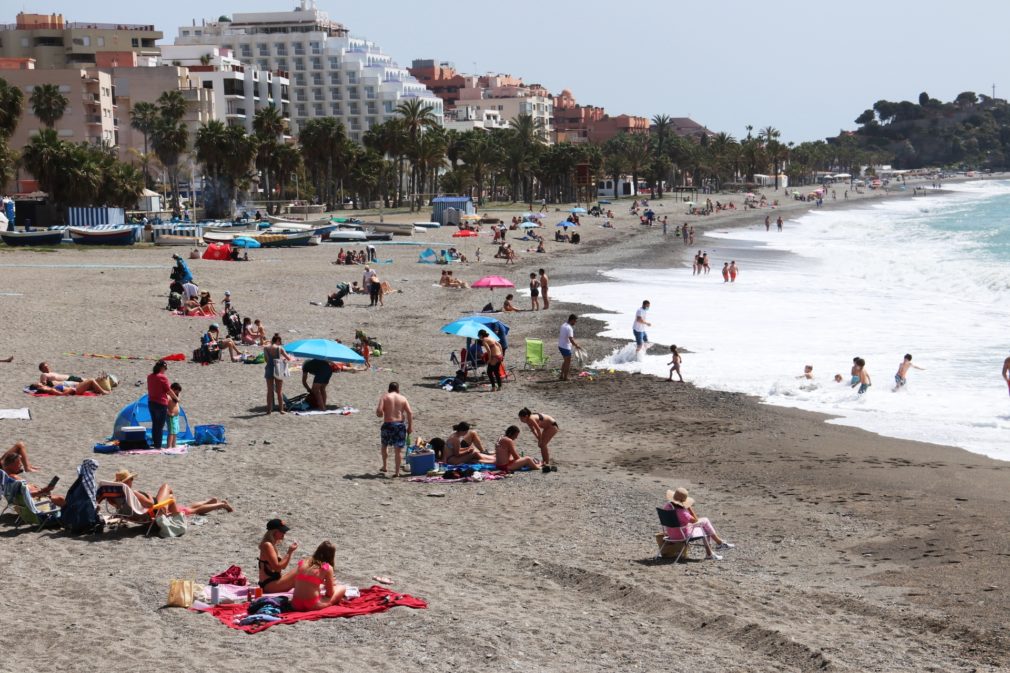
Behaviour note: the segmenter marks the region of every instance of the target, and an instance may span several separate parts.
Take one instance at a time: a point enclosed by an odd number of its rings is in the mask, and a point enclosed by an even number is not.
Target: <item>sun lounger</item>
[[[156,503],[148,509],[143,506],[132,489],[120,482],[99,482],[96,497],[103,499],[107,505],[107,509],[110,513],[109,523],[123,523],[147,524],[145,535],[149,535],[156,522],[156,518],[159,513],[165,513],[171,505],[175,504],[175,500],[170,498],[164,501]]]

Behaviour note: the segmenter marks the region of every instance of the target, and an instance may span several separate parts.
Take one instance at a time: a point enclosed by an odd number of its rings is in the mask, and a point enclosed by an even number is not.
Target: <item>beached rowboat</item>
[[[414,232],[414,225],[411,223],[392,223],[366,222],[361,225],[364,230],[371,229],[378,233],[390,233],[397,236],[412,236]]]
[[[8,231],[0,232],[0,237],[7,246],[46,246],[59,245],[63,238],[63,231],[54,231],[42,230],[40,231],[30,231],[24,232]]]
[[[136,235],[133,227],[114,227],[106,229],[95,229],[84,227],[67,227],[71,237],[74,243],[88,245],[134,245]]]

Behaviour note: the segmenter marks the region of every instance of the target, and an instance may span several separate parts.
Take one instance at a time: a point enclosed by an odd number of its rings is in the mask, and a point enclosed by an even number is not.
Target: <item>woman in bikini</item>
[[[294,570],[281,574],[291,562],[293,554],[298,548],[298,542],[292,542],[283,558],[278,554],[277,546],[290,529],[281,519],[273,519],[267,522],[267,530],[259,545],[259,552],[258,565],[259,579],[258,584],[265,593],[278,593],[288,591],[294,586],[296,573]]]
[[[513,472],[527,467],[535,470],[541,468],[541,464],[535,459],[527,456],[520,457],[515,447],[515,441],[521,430],[516,426],[512,425],[507,428],[503,436],[498,439],[495,448],[495,464],[497,469],[506,472]]]
[[[470,429],[469,423],[463,421],[453,426],[454,432],[447,438],[445,444],[444,462],[454,465],[473,463],[495,464],[495,456],[485,453],[480,437],[476,432]]]
[[[538,446],[541,451],[544,471],[556,471],[556,467],[551,464],[550,455],[548,446],[550,441],[559,431],[559,426],[555,419],[550,416],[540,413],[534,413],[524,407],[519,411],[518,416],[532,431],[538,442]]]
[[[531,310],[539,310],[539,281],[537,278],[536,273],[530,273],[530,280],[529,285],[531,301]]]
[[[335,557],[335,547],[330,541],[323,541],[308,561],[298,561],[291,606],[294,611],[310,611],[322,609],[336,604],[343,598],[347,590],[347,586],[334,584],[333,566]],[[323,590],[320,597],[320,586]]]
[[[284,399],[282,394],[283,378],[275,377],[275,361],[282,359],[289,361],[293,359],[283,348],[283,341],[279,334],[275,333],[271,340],[271,345],[264,347],[265,361],[265,376],[267,387],[267,415],[271,414],[275,404],[275,399],[280,414],[285,414]]]

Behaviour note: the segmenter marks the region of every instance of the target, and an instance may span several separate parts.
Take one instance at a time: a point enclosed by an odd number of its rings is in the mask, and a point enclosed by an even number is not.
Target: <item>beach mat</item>
[[[294,411],[292,413],[297,416],[331,415],[341,415],[345,416],[360,412],[355,408],[346,406],[335,409],[318,410]]]
[[[31,420],[30,410],[27,408],[22,408],[18,409],[0,409],[0,420]]]
[[[160,358],[156,357],[107,354],[81,353],[68,352],[63,354],[67,356],[76,356],[103,359],[128,360],[135,360],[156,361],[160,360],[171,361],[186,361],[186,356],[181,353],[171,354]]]
[[[248,603],[211,606],[203,609],[195,607],[191,611],[208,613],[230,628],[256,634],[279,624],[290,624],[300,621],[314,621],[323,619],[352,617],[383,612],[393,607],[400,606],[423,610],[429,606],[425,601],[406,594],[401,594],[379,586],[373,586],[361,590],[360,596],[321,610],[305,612],[292,612],[282,613],[277,621],[242,625],[237,623],[247,616]]]
[[[59,398],[68,396],[53,395],[45,393],[40,393],[33,391],[28,387],[23,388],[23,392],[31,396],[36,397],[55,397]],[[75,394],[74,397],[97,397],[96,393],[86,392],[88,393]]]

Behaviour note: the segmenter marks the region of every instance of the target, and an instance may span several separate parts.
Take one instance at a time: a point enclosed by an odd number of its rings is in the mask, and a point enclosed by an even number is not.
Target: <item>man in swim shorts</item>
[[[399,391],[398,382],[390,382],[387,393],[381,395],[376,411],[376,416],[382,418],[383,422],[380,428],[380,434],[382,465],[380,472],[387,473],[388,448],[392,447],[395,452],[395,461],[394,478],[399,477],[402,460],[402,453],[406,445],[408,434],[412,432],[412,411],[408,401]]]
[[[651,326],[651,323],[646,320],[647,313],[651,305],[649,301],[645,300],[642,304],[641,308],[636,311],[633,327],[633,333],[636,344],[636,354],[641,351],[648,341],[648,337],[645,328]]]
[[[870,377],[865,368],[865,361],[861,358],[857,358],[856,363],[858,367],[859,377],[859,387],[858,394],[863,395],[872,384]]]
[[[560,380],[568,380],[570,371],[572,354],[574,349],[580,348],[574,337],[574,327],[579,317],[575,314],[570,314],[566,322],[561,325],[559,332],[558,349],[562,356],[563,360],[560,375]]]
[[[906,354],[903,360],[899,365],[897,372],[894,377],[896,385],[893,392],[896,392],[907,383],[907,372],[912,368],[923,370],[923,368],[912,364],[912,357],[910,354]]]
[[[1004,379],[1008,385],[1008,390],[1010,390],[1010,357],[1007,357],[1004,362],[1002,371],[1002,375]]]

